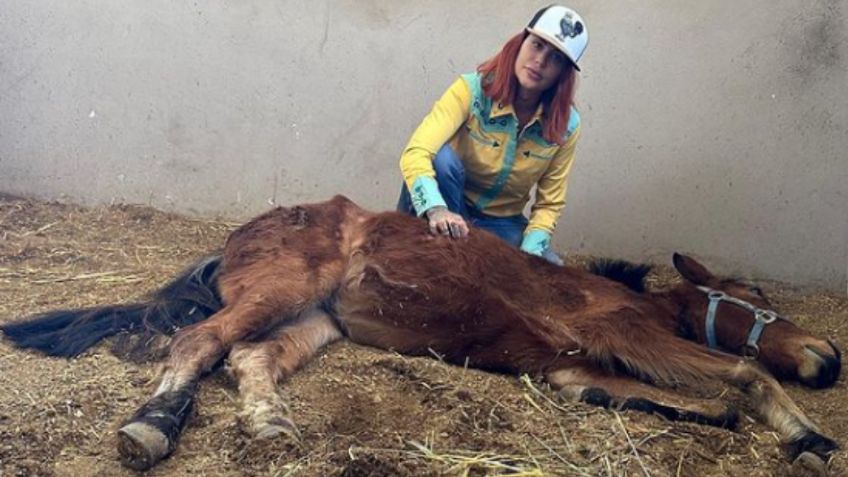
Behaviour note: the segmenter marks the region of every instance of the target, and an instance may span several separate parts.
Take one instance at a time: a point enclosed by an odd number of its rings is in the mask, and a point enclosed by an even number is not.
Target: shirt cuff
[[[520,249],[525,252],[533,255],[542,256],[543,252],[550,246],[551,234],[541,230],[535,229],[524,235]]]
[[[422,216],[426,211],[434,207],[439,206],[446,207],[446,204],[439,190],[438,183],[434,178],[426,176],[419,176],[414,183],[410,194],[412,203],[418,216]]]

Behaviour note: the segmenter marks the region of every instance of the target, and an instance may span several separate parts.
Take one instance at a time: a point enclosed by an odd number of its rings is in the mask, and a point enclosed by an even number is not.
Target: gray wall
[[[489,56],[545,2],[338,0],[325,1],[261,0],[230,2],[3,0],[0,15],[0,192],[85,203],[131,202],[188,213],[245,219],[273,204],[319,200],[341,192],[372,209],[392,207],[401,181],[396,163],[409,134],[451,80]],[[697,2],[576,0],[570,3],[587,18],[591,35],[579,97],[584,127],[566,209],[555,242],[563,250],[666,262],[673,249],[696,253],[719,271],[845,289],[848,261],[848,33],[846,0],[718,0]]]

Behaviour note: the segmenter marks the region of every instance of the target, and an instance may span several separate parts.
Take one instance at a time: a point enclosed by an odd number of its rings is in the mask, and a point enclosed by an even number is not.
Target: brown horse
[[[239,383],[244,422],[255,436],[298,435],[276,386],[324,346],[345,337],[355,342],[411,355],[439,354],[447,362],[513,374],[526,373],[545,378],[560,397],[609,407],[654,412],[670,418],[729,427],[736,425],[737,411],[721,400],[686,397],[667,388],[716,380],[739,387],[750,398],[761,418],[779,433],[790,456],[822,463],[838,445],[821,433],[759,364],[727,353],[743,350],[778,376],[819,387],[832,385],[840,373],[840,354],[830,342],[813,337],[769,310],[769,303],[759,290],[735,280],[720,280],[691,258],[675,254],[674,265],[686,281],[662,293],[644,293],[641,283],[647,268],[607,262],[595,271],[612,279],[572,267],[559,267],[513,249],[494,236],[476,229],[463,241],[428,234],[424,222],[396,213],[369,213],[342,196],[324,203],[273,209],[232,232],[222,254],[187,271],[144,303],[52,312],[1,328],[16,344],[61,356],[74,356],[103,338],[120,332],[174,334],[161,383],[153,396],[118,431],[118,449],[126,466],[146,470],[172,452],[188,416],[200,377],[227,356]],[[708,339],[724,351],[712,350],[683,336],[705,343]],[[139,350],[152,341],[143,338]]]

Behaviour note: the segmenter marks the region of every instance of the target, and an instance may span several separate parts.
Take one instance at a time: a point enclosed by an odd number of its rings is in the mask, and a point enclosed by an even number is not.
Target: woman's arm
[[[439,192],[432,161],[438,151],[456,132],[467,119],[470,109],[471,96],[469,87],[462,78],[458,78],[435,104],[430,112],[423,120],[413,134],[400,159],[400,167],[405,182],[409,190],[416,213],[420,216],[433,207],[438,206],[445,207],[445,201]]]
[[[521,247],[523,251],[540,256],[549,245],[552,234],[565,203],[568,177],[572,166],[577,142],[579,138],[581,128],[578,126],[566,142],[555,155],[550,165],[537,184],[536,198],[531,210],[528,226],[525,231]]]

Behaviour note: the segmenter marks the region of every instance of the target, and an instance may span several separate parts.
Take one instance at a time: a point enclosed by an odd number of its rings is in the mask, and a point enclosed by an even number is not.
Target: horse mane
[[[623,260],[618,260],[605,258],[595,260],[588,265],[589,272],[623,284],[632,290],[638,293],[644,293],[646,289],[645,286],[645,276],[651,271],[652,267],[646,264],[636,264]]]

